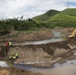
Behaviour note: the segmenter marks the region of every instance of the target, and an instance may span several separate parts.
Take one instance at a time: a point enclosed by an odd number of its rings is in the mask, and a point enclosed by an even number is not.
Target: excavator
[[[70,38],[74,38],[76,35],[75,36],[76,31],[75,29],[69,37]]]

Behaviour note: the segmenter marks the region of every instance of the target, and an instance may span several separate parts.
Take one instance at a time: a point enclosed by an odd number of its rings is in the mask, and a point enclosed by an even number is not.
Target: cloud
[[[39,15],[51,9],[60,10],[64,10],[67,6],[67,4],[68,0],[0,0],[0,19],[4,18],[8,18],[19,17],[23,15],[25,19],[35,17],[33,16]],[[76,0],[71,0],[70,7],[76,7],[75,4]]]

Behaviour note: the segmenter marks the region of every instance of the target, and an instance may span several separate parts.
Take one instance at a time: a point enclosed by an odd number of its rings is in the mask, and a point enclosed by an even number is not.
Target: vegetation
[[[60,11],[54,10],[50,10],[45,13],[41,15],[35,17],[32,19],[38,23],[41,23],[48,20],[49,19],[54,15],[60,13]]]
[[[44,24],[44,26],[48,28],[61,27],[76,27],[76,8],[68,8],[70,9],[66,9],[62,11],[50,16],[49,14],[49,18],[46,19],[48,20],[44,20],[43,17],[47,18],[45,17],[47,16],[44,16],[49,12],[45,13],[45,15],[44,14],[36,17],[32,20],[34,20],[37,22],[41,21],[37,19],[40,17],[42,22],[40,23]],[[50,11],[50,14],[52,14],[52,11]],[[53,12],[54,14],[54,11]],[[43,20],[42,21],[42,19],[43,19]],[[36,20],[37,20],[38,21],[36,21]]]
[[[65,14],[72,16],[76,16],[76,8],[69,8],[64,10],[63,9],[62,13]]]
[[[12,30],[16,30],[20,31],[33,29],[36,28],[40,27],[39,26],[36,22],[31,19],[25,20],[19,20],[15,18],[13,19],[0,20],[0,31],[6,31],[10,30],[8,31]]]
[[[25,31],[30,30],[28,31],[33,30],[38,30],[38,28],[47,28],[62,27],[76,27],[76,9],[74,8],[68,8],[70,9],[66,9],[60,12],[61,11],[51,10],[47,12],[42,15],[35,17],[31,19],[24,20],[22,19],[23,17],[22,15],[19,20],[18,18],[10,19],[0,20],[0,29],[1,34],[0,32],[0,35],[5,34],[5,32],[6,31],[15,30],[19,31],[23,31],[27,30]],[[4,32],[1,32],[1,31],[5,31]],[[9,33],[8,31],[7,33]]]

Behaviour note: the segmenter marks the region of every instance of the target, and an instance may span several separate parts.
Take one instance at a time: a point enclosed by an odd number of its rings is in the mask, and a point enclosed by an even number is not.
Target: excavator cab
[[[73,38],[76,37],[76,30],[74,30],[70,36],[69,37],[69,38]]]

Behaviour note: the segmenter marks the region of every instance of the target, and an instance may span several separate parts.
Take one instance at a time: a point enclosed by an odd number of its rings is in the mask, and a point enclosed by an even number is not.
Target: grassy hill
[[[76,9],[69,8],[71,9],[66,9],[64,10],[60,13],[55,15],[48,20],[44,22],[44,23],[50,27],[76,27],[76,16],[75,12],[76,14]]]
[[[62,11],[63,14],[67,14],[71,16],[76,16],[76,8],[69,8]]]
[[[52,16],[59,13],[61,11],[54,10],[50,10],[45,13],[41,15],[35,17],[32,19],[38,23],[44,22],[45,21],[49,19],[51,18],[49,17],[53,17]]]
[[[76,8],[69,8],[67,9],[66,9],[60,12],[60,11],[55,10],[51,10],[47,12],[44,14],[34,17],[33,20],[35,20],[37,23],[41,23],[45,24],[45,27],[76,27]]]

